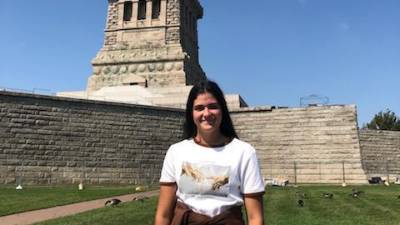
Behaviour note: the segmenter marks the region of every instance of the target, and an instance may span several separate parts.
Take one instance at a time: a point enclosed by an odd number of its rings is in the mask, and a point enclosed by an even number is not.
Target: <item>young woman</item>
[[[244,225],[240,206],[245,205],[249,225],[263,225],[263,205],[264,183],[260,171],[254,148],[250,145],[238,139],[231,120],[223,93],[216,83],[211,81],[204,81],[194,86],[190,91],[186,107],[186,120],[184,128],[185,140],[171,146],[166,154],[160,178],[160,194],[155,221],[155,225],[198,225],[202,224],[235,225]]]

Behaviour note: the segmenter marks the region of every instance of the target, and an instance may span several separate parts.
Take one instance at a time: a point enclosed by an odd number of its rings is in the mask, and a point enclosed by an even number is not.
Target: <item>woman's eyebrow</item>
[[[211,102],[213,103],[205,104],[194,104],[194,106],[200,105],[201,106],[215,105],[218,105],[220,103],[216,102]]]
[[[211,104],[204,105],[202,104],[194,105],[193,108],[206,108],[204,107],[210,108],[210,107],[212,108],[219,107],[219,104],[217,103],[209,103]]]

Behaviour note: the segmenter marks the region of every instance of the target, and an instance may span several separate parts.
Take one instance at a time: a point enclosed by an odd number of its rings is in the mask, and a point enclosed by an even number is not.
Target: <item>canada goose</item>
[[[353,188],[352,191],[352,193],[350,194],[353,198],[357,198],[361,195],[359,194],[365,193],[363,191],[359,191],[359,190]]]
[[[323,193],[323,197],[326,198],[332,199],[333,197],[333,193]]]
[[[137,196],[133,198],[132,201],[138,201],[142,202],[146,199],[148,199],[148,197],[144,196]]]
[[[297,202],[297,204],[299,207],[303,207],[304,205],[304,201],[301,199],[300,198]]]
[[[108,200],[105,202],[105,206],[115,206],[119,204],[120,202],[121,204],[121,200],[114,198],[115,199]]]

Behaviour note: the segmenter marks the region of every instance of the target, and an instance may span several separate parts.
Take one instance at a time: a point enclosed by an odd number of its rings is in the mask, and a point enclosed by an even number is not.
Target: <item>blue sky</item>
[[[271,105],[298,107],[300,103],[300,98],[313,94],[329,97],[329,104],[353,104],[357,106],[360,125],[370,120],[376,112],[389,108],[400,116],[400,0],[255,0],[249,1],[229,0],[201,0],[204,10],[204,17],[199,22],[200,63],[208,76],[219,83],[226,93],[240,93],[250,106]],[[107,8],[107,0],[79,0],[57,1],[52,0],[30,1],[10,1],[0,0],[0,87],[28,90],[35,90],[42,93],[64,91],[84,90],[91,71],[90,62],[102,46]]]

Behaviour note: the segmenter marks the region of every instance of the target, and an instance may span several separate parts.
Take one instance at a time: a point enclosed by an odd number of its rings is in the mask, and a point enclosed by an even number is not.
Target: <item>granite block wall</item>
[[[369,130],[361,129],[359,133],[363,165],[368,177],[378,176],[386,178],[388,177],[392,181],[396,179],[396,177],[400,177],[400,131],[385,131]]]
[[[176,109],[81,100],[18,93],[0,92],[0,183],[13,183],[22,178],[24,183],[74,183],[82,181],[90,183],[157,183],[164,156],[169,145],[180,140],[182,135],[183,111]]]
[[[237,131],[242,139],[253,144],[257,150],[263,174],[266,179],[281,177],[287,179],[292,183],[298,182],[303,183],[366,183],[366,176],[362,168],[356,116],[356,107],[352,105],[338,105],[336,106],[324,106],[300,108],[283,108],[279,109],[263,108],[246,109],[239,111],[235,111],[232,115]]]
[[[165,154],[170,144],[181,140],[184,111],[177,109],[65,98],[0,91],[0,183],[13,183],[17,182],[42,184],[77,183],[82,181],[88,183],[157,183]],[[268,179],[278,177],[287,178],[292,183],[366,183],[369,176],[390,176],[392,180],[400,173],[400,132],[358,130],[357,123],[356,108],[352,105],[337,105],[300,108],[247,108],[233,111],[231,115],[240,138],[250,143],[256,148],[264,178]]]

